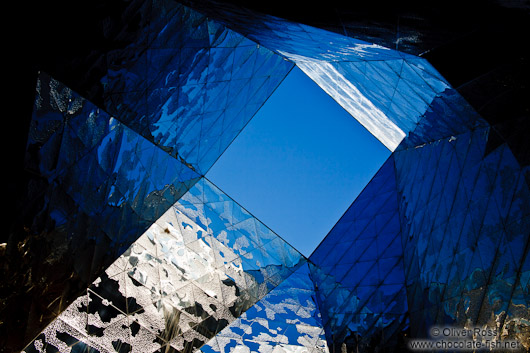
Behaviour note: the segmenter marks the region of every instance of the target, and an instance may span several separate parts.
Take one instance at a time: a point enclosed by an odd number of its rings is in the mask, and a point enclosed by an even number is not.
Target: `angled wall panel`
[[[107,73],[99,79],[103,84],[104,108],[138,133],[173,156],[182,160],[198,172],[203,175],[259,109],[294,65],[280,56],[222,25],[214,20],[177,2],[168,0],[146,1],[140,15],[146,18],[146,25],[138,39],[125,49],[113,51],[108,57]]]
[[[199,348],[278,286],[295,286],[301,282],[304,287],[299,289],[300,301],[294,311],[303,318],[318,316],[308,268],[304,257],[211,183],[203,178],[160,218],[89,286],[81,296],[73,303],[32,342],[24,350],[29,353],[44,347],[48,349],[62,349],[87,346],[96,351],[160,352],[170,350],[190,352]],[[322,333],[322,327],[318,326],[318,332],[311,326],[306,339],[315,341]],[[282,300],[289,300],[291,292],[282,295]],[[300,332],[311,323],[305,322]],[[286,313],[284,320],[294,313]]]
[[[292,352],[307,353],[328,352],[325,336],[316,296],[315,288],[307,262],[300,267],[280,284],[229,326],[221,331],[199,351],[206,353],[213,352],[272,352],[277,353]]]
[[[4,303],[11,308],[6,312],[18,318],[22,326],[12,336],[24,335],[28,340],[35,336],[47,322],[55,317],[120,255],[158,218],[200,178],[198,174],[65,86],[42,73],[38,82],[34,113],[27,145],[26,166],[32,173],[24,217],[25,228],[16,235],[25,243],[26,253],[13,253],[7,263],[16,279],[14,291],[24,295],[11,297]],[[152,168],[161,164],[164,168]]]
[[[398,350],[401,336],[408,327],[408,310],[404,271],[401,226],[399,214],[394,159],[390,157],[310,257],[320,305],[329,346],[339,350],[343,345],[350,350],[370,351],[375,349]]]
[[[505,339],[516,339],[528,347],[528,304],[525,300],[529,295],[526,287],[528,247],[530,230],[528,222],[530,190],[524,176],[524,172],[507,143],[497,139],[495,127],[478,129],[447,139],[429,143],[419,148],[403,150],[395,154],[399,188],[403,200],[400,209],[405,226],[403,235],[412,335],[425,336],[429,327],[433,325],[468,325],[503,330]]]

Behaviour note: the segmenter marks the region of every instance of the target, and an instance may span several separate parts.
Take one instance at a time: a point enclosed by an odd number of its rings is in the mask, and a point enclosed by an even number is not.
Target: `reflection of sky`
[[[328,232],[390,154],[389,150],[374,137],[299,69],[295,68],[217,162],[206,175],[211,181],[304,254],[308,256]]]
[[[354,117],[389,149],[393,151],[405,136],[406,134],[396,125],[379,109],[369,100],[330,63],[317,61],[311,62],[302,62],[297,63],[299,67],[332,97],[348,112]]]
[[[418,58],[383,60],[329,62],[287,53],[281,53],[295,62],[297,66],[315,82],[390,150],[394,151],[408,133],[415,130],[420,119],[426,112],[434,97],[450,87],[425,60]]]
[[[314,287],[307,264],[304,264],[296,271],[228,326],[217,334],[215,338],[211,340],[201,348],[201,352],[207,353],[220,352],[241,352],[236,347],[246,346],[253,352],[328,352],[327,348],[319,310],[315,301],[315,292]],[[250,352],[247,348],[242,352]]]

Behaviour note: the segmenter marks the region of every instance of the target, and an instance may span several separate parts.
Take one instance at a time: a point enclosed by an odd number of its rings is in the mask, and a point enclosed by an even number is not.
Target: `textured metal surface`
[[[40,76],[26,153],[27,193],[22,214],[1,254],[6,256],[2,294],[2,340],[9,351],[34,339],[25,351],[191,351],[203,346],[202,351],[324,351],[323,338],[332,350],[402,350],[405,337],[425,337],[431,325],[498,328],[502,339],[516,339],[529,349],[530,245],[530,178],[528,150],[528,111],[517,69],[526,66],[522,55],[516,66],[509,66],[517,47],[516,38],[506,38],[505,50],[491,50],[488,36],[486,52],[501,64],[456,90],[425,58],[410,55],[429,47],[412,30],[369,26],[360,34],[358,23],[344,25],[349,37],[222,4],[196,3],[202,14],[172,1],[119,1],[107,6],[114,11],[102,20],[90,18],[104,39],[101,47],[72,54],[50,66],[81,94],[44,75]],[[308,261],[202,176],[295,64],[395,151]],[[474,56],[463,67],[459,84],[489,68]],[[367,42],[376,32],[387,33],[382,39]],[[84,38],[71,36],[80,48]],[[60,20],[57,33],[66,33]],[[466,60],[463,54],[450,59]],[[473,107],[459,93],[472,100]]]
[[[229,326],[220,332],[211,340],[201,348],[200,352],[237,352],[242,349],[248,352],[256,351],[281,353],[286,352],[310,353],[328,352],[314,285],[307,262],[286,279]]]
[[[165,349],[189,352],[200,347],[285,280],[295,281],[298,276],[295,271],[306,262],[305,258],[208,181],[203,178],[160,218],[122,255],[72,304],[33,341],[24,351],[29,352],[42,348],[68,351],[77,347],[87,347],[102,352],[118,351],[159,352]],[[296,312],[304,310],[313,313],[317,308],[309,302],[311,293],[304,286],[299,292],[310,296],[306,301],[299,301]],[[305,286],[313,286],[306,273],[302,280]],[[290,292],[282,297],[288,301]]]

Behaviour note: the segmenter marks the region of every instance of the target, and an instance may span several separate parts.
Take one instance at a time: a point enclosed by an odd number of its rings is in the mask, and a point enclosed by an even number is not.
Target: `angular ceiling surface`
[[[12,335],[10,340],[33,337],[52,318],[79,294],[79,289],[89,283],[127,248],[204,174],[252,117],[287,74],[293,65],[279,56],[185,6],[169,1],[131,3],[122,20],[128,23],[121,32],[116,33],[113,28],[106,28],[106,35],[117,42],[129,43],[124,47],[107,49],[86,57],[91,68],[85,74],[86,81],[66,77],[79,91],[75,90],[44,73],[39,75],[34,111],[27,148],[26,170],[31,171],[28,191],[26,197],[24,219],[15,225],[14,237],[31,249],[28,253],[39,253],[42,247],[53,249],[61,242],[61,251],[50,251],[28,260],[24,259],[25,251],[11,252],[10,271],[17,279],[18,293],[30,293],[5,301],[7,316],[20,317],[18,333]],[[49,265],[40,268],[42,283],[34,287],[29,276],[30,268],[42,261]],[[28,315],[47,318],[34,323],[19,309],[7,309],[12,302],[14,308],[24,306],[26,301],[34,303]],[[35,304],[32,291],[44,293],[42,303]],[[61,271],[53,276],[51,268],[73,268],[73,273]],[[97,87],[88,85],[97,79]],[[97,104],[86,99],[85,95],[91,97]]]
[[[62,351],[87,350],[105,352],[115,351],[150,352],[181,351],[189,352],[203,345],[276,287],[286,281],[293,286],[300,275],[298,268],[305,266],[305,286],[314,285],[307,277],[307,267],[305,258],[203,177],[140,237],[55,320],[23,351],[28,352],[58,349]],[[300,289],[300,295],[307,295],[297,305],[296,312],[304,310],[315,316],[315,303],[309,302],[312,292],[304,287]]]
[[[488,124],[426,60],[374,44],[268,16],[196,3],[199,12],[171,1],[139,1],[128,4],[116,24],[101,21],[105,38],[114,44],[97,48],[81,60],[68,63],[84,74],[65,78],[65,84],[45,74],[40,75],[27,148],[26,168],[31,172],[24,212],[9,238],[7,268],[13,279],[12,295],[2,302],[2,318],[7,348],[27,346],[25,351],[123,352],[202,351],[325,351],[329,349],[394,350],[403,347],[405,336],[421,337],[432,324],[477,325],[501,328],[528,348],[528,316],[529,168],[519,135],[510,133],[513,124]],[[202,176],[279,85],[293,65],[297,65],[394,153],[308,261],[304,257]],[[57,76],[61,81],[69,67]]]

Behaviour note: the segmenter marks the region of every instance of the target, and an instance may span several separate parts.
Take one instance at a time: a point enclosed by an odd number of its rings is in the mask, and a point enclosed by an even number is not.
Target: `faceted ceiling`
[[[247,12],[240,13],[232,7],[193,8],[168,0],[132,1],[116,23],[101,21],[106,40],[121,44],[99,49],[72,65],[85,74],[76,77],[40,71],[25,154],[25,168],[29,173],[23,211],[14,223],[5,251],[12,295],[3,295],[2,322],[6,350],[30,352],[145,352],[253,352],[398,351],[404,349],[407,337],[426,337],[432,325],[477,326],[500,329],[504,339],[515,339],[527,350],[530,346],[530,260],[529,251],[530,217],[529,163],[521,154],[529,120],[521,116],[515,130],[513,121],[490,124],[424,58],[302,24]],[[308,260],[203,176],[296,64],[393,153]]]

